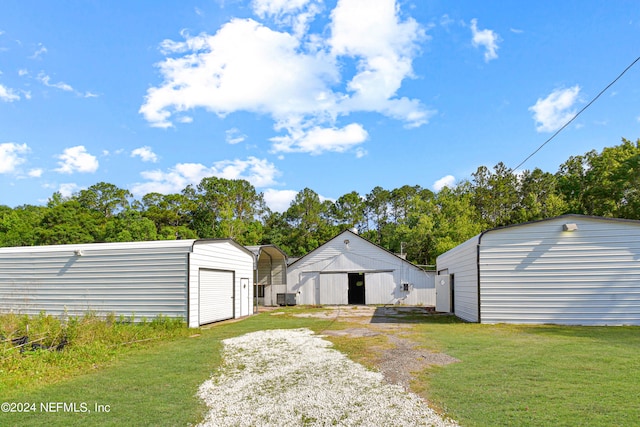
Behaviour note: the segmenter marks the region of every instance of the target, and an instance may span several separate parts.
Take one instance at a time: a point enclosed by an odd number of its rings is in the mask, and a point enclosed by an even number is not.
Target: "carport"
[[[255,304],[259,306],[277,306],[277,294],[285,294],[287,286],[287,254],[275,245],[259,245],[257,246],[247,246],[247,249],[253,253],[257,261],[254,279],[255,287],[254,292],[255,300]]]

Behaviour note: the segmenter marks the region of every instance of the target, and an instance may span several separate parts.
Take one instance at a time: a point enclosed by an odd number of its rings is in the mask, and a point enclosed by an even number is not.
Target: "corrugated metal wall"
[[[35,315],[42,311],[57,315],[64,313],[65,309],[69,314],[76,315],[91,310],[101,314],[113,313],[120,315],[153,318],[159,314],[187,318],[187,255],[190,243],[166,244],[154,242],[145,248],[140,244],[104,244],[39,247],[5,248],[0,249],[0,311]],[[76,255],[74,251],[81,251],[81,255]]]
[[[320,282],[320,298],[321,304],[338,305],[343,305],[348,304],[348,273],[329,273],[325,274],[321,273],[319,276]]]
[[[55,315],[63,314],[80,315],[91,310],[102,316],[111,313],[118,315],[153,318],[160,314],[172,317],[184,317],[191,327],[199,326],[199,269],[229,270],[235,272],[234,299],[229,301],[235,317],[252,314],[253,286],[253,255],[241,246],[229,240],[202,241],[179,240],[169,241],[114,243],[7,248],[0,248],[0,311],[36,315],[43,311]]]
[[[478,236],[475,236],[462,244],[441,255],[437,259],[437,271],[441,274],[446,274],[453,275],[453,308],[455,315],[465,320],[472,322],[479,322],[478,303],[478,283],[477,252]]]
[[[252,254],[230,241],[223,240],[217,241],[202,240],[195,242],[190,258],[190,265],[189,278],[191,291],[189,295],[189,326],[193,327],[198,326],[198,285],[198,273],[201,268],[235,271],[235,276],[233,309],[235,318],[246,316],[253,313],[252,303],[253,299],[253,288],[252,284],[253,276],[254,258]],[[249,279],[249,285],[244,288],[243,279]]]
[[[489,231],[482,237],[480,249],[481,305],[482,323],[508,322],[513,323],[547,323],[597,325],[640,324],[640,223],[600,219],[577,216],[566,216],[550,220]],[[573,231],[563,231],[564,223],[575,223],[579,229]]]
[[[399,303],[430,306],[435,304],[435,294],[434,273],[428,273],[362,238],[350,232],[344,232],[288,267],[287,280],[289,292],[298,293],[297,300],[299,304],[333,304],[347,297],[348,283],[347,272],[365,273],[366,299],[367,304],[390,304]],[[411,290],[405,293],[399,292],[401,284],[406,281],[412,284]],[[372,273],[391,272],[382,280],[378,280]],[[313,275],[323,276],[334,273],[337,275],[323,279]]]

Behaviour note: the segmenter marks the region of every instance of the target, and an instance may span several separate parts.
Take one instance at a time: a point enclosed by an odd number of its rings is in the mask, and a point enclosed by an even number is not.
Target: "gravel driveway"
[[[199,395],[210,409],[202,426],[325,426],[329,425],[350,426],[458,426],[454,421],[441,419],[419,396],[406,391],[402,386],[385,382],[382,374],[368,370],[331,347],[331,343],[307,329],[260,331],[224,340],[223,357],[224,362],[217,374],[200,386]]]

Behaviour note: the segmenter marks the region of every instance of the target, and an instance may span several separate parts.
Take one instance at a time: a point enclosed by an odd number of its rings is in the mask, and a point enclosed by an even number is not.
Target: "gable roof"
[[[417,269],[422,270],[414,264],[381,246],[366,239],[358,234],[353,232],[350,230],[344,230],[335,236],[324,243],[303,256],[290,263],[288,266],[290,268],[294,267],[298,262],[303,262],[314,255],[335,240],[346,236],[350,239],[355,238],[382,251],[389,255],[393,256],[402,262],[407,264]]]

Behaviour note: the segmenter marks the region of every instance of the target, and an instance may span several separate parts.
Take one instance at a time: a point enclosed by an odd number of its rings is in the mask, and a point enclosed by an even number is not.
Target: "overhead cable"
[[[614,84],[631,68],[639,61],[640,61],[640,57],[638,57],[628,66],[612,81],[601,91],[586,105],[568,121],[560,128],[549,138],[533,152],[514,168],[513,167],[513,171],[517,170],[526,162],[545,146],[548,143],[552,140],[564,129],[571,123],[583,112],[589,107],[603,94]]]

